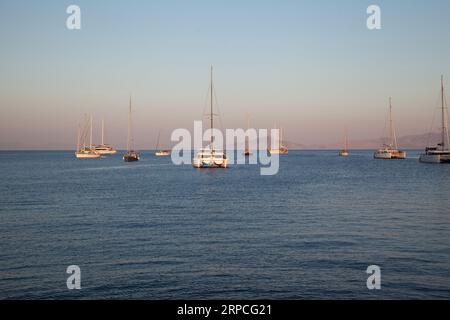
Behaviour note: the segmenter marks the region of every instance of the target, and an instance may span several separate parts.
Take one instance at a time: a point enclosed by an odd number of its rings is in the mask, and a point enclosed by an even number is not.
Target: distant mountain
[[[435,145],[439,142],[441,138],[439,133],[434,133],[430,134],[409,135],[400,137],[397,139],[399,148],[404,149],[424,149],[428,145]],[[349,139],[349,149],[376,149],[383,145],[384,141],[387,141],[387,139],[380,138],[378,139],[354,140]],[[292,149],[342,149],[342,143],[326,144],[301,144],[287,141],[287,146]]]

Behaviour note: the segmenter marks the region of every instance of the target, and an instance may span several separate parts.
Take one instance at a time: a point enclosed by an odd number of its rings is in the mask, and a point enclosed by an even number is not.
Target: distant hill
[[[434,145],[438,143],[441,139],[439,133],[434,133],[430,134],[409,135],[400,137],[397,139],[398,141],[399,148],[406,149],[424,149],[428,145]],[[355,140],[349,140],[349,149],[375,149],[380,147],[386,139],[381,138],[377,139]],[[342,142],[331,144],[301,144],[293,142],[287,141],[287,146],[292,149],[342,149]]]

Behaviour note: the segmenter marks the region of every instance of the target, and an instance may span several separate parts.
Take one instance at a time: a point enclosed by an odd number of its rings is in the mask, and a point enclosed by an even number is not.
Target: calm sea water
[[[353,152],[348,159],[340,158],[332,151],[299,151],[282,158],[280,172],[275,176],[260,176],[258,166],[233,166],[226,170],[196,170],[189,166],[173,166],[169,157],[157,158],[150,153],[142,153],[142,162],[125,164],[120,155],[94,160],[76,160],[71,152],[0,152],[0,298],[37,299],[121,298],[152,299],[211,299],[316,298],[409,299],[450,298],[450,165],[429,165],[418,163],[418,153],[411,152],[406,161],[378,161],[372,159],[372,152]],[[366,286],[366,268],[373,264],[381,266],[382,290],[370,292]],[[66,286],[66,267],[74,264],[81,267],[82,289],[69,291]]]

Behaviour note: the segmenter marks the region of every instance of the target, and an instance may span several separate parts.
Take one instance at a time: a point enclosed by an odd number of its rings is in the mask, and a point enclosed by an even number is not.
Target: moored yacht
[[[156,150],[155,155],[156,156],[160,157],[165,156],[170,156],[171,154],[171,152],[169,150],[165,149],[159,149],[160,132],[158,132],[157,144],[155,150]]]
[[[426,147],[424,154],[421,154],[419,160],[426,163],[450,163],[449,137],[448,132],[448,124],[446,110],[444,94],[444,89],[443,76],[441,76],[441,140],[436,146],[432,147]]]
[[[198,168],[227,168],[228,164],[228,160],[226,156],[222,151],[218,151],[208,147],[200,150],[194,158],[193,161],[193,167]]]
[[[112,155],[117,153],[117,151],[112,147],[111,146],[104,143],[104,120],[102,120],[102,133],[101,144],[99,145],[93,146],[93,150],[95,151],[101,155]]]
[[[397,140],[396,135],[394,123],[392,115],[392,107],[391,98],[389,98],[389,113],[390,133],[389,131],[390,136],[388,144],[384,144],[382,148],[374,152],[374,159],[406,159],[406,152],[404,151],[398,150]]]
[[[134,150],[134,144],[132,131],[131,116],[131,96],[130,99],[129,107],[128,126],[128,130],[127,147],[127,151],[123,157],[124,162],[132,162],[139,161],[140,159],[140,154],[138,151]]]
[[[289,152],[288,148],[284,145],[283,144],[283,131],[281,127],[280,132],[278,148],[269,148],[268,150],[269,154],[276,154],[285,155],[289,153]]]
[[[216,150],[214,146],[213,132],[214,126],[213,100],[214,93],[213,78],[213,68],[211,65],[210,74],[210,123],[211,133],[210,144],[209,146],[198,151],[198,152],[193,159],[192,165],[196,168],[227,168],[228,164],[228,160],[225,153],[221,150]]]
[[[92,148],[92,116],[90,116],[89,119],[86,119],[85,124],[82,130],[79,127],[78,132],[78,136],[77,149],[75,153],[76,158],[81,159],[90,159],[99,158],[102,156]],[[89,143],[89,148],[86,144],[87,137],[88,131],[90,136]]]
[[[347,130],[345,130],[344,145],[344,149],[340,150],[339,155],[339,156],[344,157],[348,157],[349,155],[348,147],[348,143]]]

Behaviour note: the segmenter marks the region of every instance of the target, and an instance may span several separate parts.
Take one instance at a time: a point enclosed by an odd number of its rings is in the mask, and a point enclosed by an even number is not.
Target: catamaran
[[[196,155],[193,159],[192,167],[199,168],[227,168],[228,164],[228,160],[225,153],[221,150],[215,149],[214,145],[213,132],[214,124],[213,101],[214,92],[213,79],[213,68],[211,65],[210,74],[210,125],[211,131],[210,144],[206,147],[201,149]]]
[[[448,116],[444,93],[444,89],[443,76],[441,76],[441,141],[436,146],[432,147],[426,147],[424,154],[421,154],[419,160],[426,163],[450,163],[449,137],[448,132]]]
[[[339,155],[339,156],[344,157],[348,157],[349,155],[348,147],[348,143],[347,130],[345,130],[344,145],[344,149],[340,150]]]
[[[389,98],[389,115],[390,133],[389,144],[384,144],[382,148],[374,152],[374,159],[406,159],[406,152],[398,150],[397,140],[396,135],[392,113],[392,107],[391,98]]]
[[[92,124],[93,120],[91,115],[90,117],[86,119],[83,129],[79,127],[78,132],[78,136],[77,149],[75,153],[76,158],[81,159],[86,159],[99,158],[102,156],[92,148]],[[88,131],[90,136],[89,141],[89,147],[86,146],[86,143]]]
[[[102,130],[101,141],[101,145],[99,145],[93,146],[93,150],[100,154],[101,155],[112,155],[117,153],[117,151],[109,145],[105,144],[104,141],[104,120],[102,120]]]
[[[130,99],[129,106],[128,127],[127,148],[127,153],[123,156],[123,160],[126,162],[132,162],[139,161],[140,159],[140,155],[138,151],[134,150],[134,144],[132,132],[131,115],[131,96]]]
[[[170,156],[171,154],[172,153],[168,150],[159,149],[160,132],[158,132],[157,144],[155,150],[156,150],[155,155],[156,156]]]
[[[280,132],[279,141],[279,145],[278,149],[269,148],[268,150],[269,154],[278,154],[285,155],[289,153],[289,151],[287,147],[283,145],[283,130],[281,127]]]

